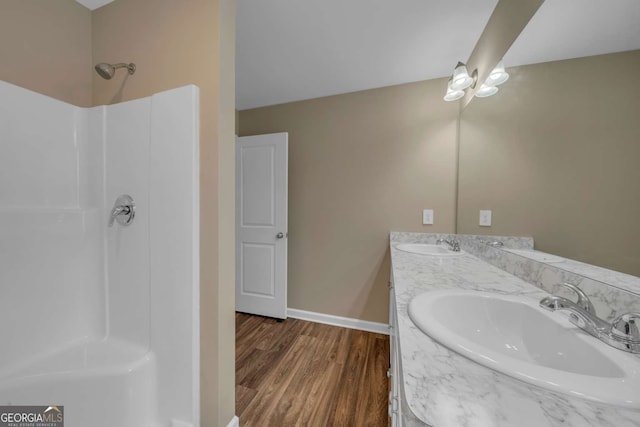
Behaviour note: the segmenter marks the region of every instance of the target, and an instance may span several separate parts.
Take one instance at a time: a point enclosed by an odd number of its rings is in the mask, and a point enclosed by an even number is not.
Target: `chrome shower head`
[[[130,64],[122,63],[114,64],[114,65],[106,63],[100,63],[95,66],[96,72],[102,77],[107,80],[110,80],[114,75],[116,69],[121,68],[127,68],[130,75],[135,73],[136,67],[134,63],[128,63]]]

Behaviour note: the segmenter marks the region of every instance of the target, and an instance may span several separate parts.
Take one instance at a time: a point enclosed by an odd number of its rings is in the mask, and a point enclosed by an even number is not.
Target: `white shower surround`
[[[0,326],[0,405],[65,405],[65,427],[105,426],[120,427],[199,425],[199,94],[196,86],[187,86],[129,102],[86,109],[67,104],[4,82],[0,82]],[[131,194],[136,202],[136,215],[132,226],[107,228],[108,215],[118,194]]]

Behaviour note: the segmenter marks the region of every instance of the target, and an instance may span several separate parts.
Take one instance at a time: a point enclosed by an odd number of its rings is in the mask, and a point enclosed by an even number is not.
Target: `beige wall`
[[[387,322],[389,268],[388,231],[454,232],[455,215],[456,143],[458,105],[442,101],[447,80],[438,79],[238,112],[240,136],[277,132],[289,132],[289,214],[288,307],[378,322]],[[435,209],[435,226],[423,226],[421,221],[424,208]]]
[[[218,275],[217,279],[218,309],[204,320],[206,325],[215,324],[218,329],[217,351],[218,359],[216,382],[215,386],[218,391],[217,415],[218,425],[226,426],[235,414],[235,139],[236,121],[235,98],[235,0],[218,0],[219,6],[218,22],[219,40],[219,82],[218,159]],[[200,262],[207,262],[205,258]],[[210,425],[203,423],[203,427]]]
[[[34,0],[1,0],[0,5],[0,80],[8,82],[75,105],[86,107],[91,105],[92,64],[91,43],[91,12],[73,0],[38,1]]]
[[[227,230],[233,230],[233,200],[227,194],[233,189],[233,159],[234,97],[225,87],[233,87],[235,2],[231,0],[192,0],[188,2],[171,0],[118,0],[93,12],[93,56],[95,62],[134,62],[138,69],[132,77],[122,70],[109,82],[93,74],[93,100],[95,105],[114,103],[147,96],[157,92],[189,84],[200,86],[201,222],[201,404],[202,426],[210,427],[228,424],[234,414],[234,272],[232,267],[234,262],[233,237]]]
[[[474,100],[461,116],[461,134],[458,227],[459,233],[529,235],[534,236],[537,249],[640,276],[640,198],[638,188],[640,181],[640,125],[638,118],[640,107],[640,86],[629,83],[625,76],[640,75],[640,51],[621,53],[510,68],[511,78],[494,97]],[[478,226],[478,209],[492,209],[494,226],[487,228]]]

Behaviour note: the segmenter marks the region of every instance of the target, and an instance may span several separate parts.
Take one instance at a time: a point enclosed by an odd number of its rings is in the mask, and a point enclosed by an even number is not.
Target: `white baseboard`
[[[325,314],[296,309],[288,308],[287,313],[288,317],[309,321],[354,329],[389,335],[389,328],[388,324],[374,322]]]
[[[235,415],[229,423],[228,423],[227,427],[239,427],[239,418],[236,416]]]

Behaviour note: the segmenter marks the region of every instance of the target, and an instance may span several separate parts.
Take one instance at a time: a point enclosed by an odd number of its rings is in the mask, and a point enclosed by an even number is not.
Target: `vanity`
[[[532,427],[561,426],[640,427],[640,355],[614,348],[572,324],[568,310],[540,306],[540,301],[553,295],[560,297],[549,301],[580,301],[577,294],[583,292],[598,317],[611,324],[624,313],[640,312],[640,278],[533,251],[532,238],[408,233],[391,232],[390,237],[392,265],[390,287],[390,347],[391,353],[389,409],[392,426],[475,427]],[[460,251],[451,251],[447,242],[458,242]]]

